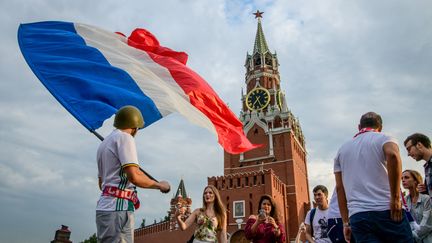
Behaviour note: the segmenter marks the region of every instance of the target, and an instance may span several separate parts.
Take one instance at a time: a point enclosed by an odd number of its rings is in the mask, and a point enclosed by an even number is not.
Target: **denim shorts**
[[[390,214],[390,209],[385,211],[372,211],[356,213],[350,217],[350,221],[351,229],[357,243],[366,242],[379,242],[410,243],[414,242],[412,234],[409,223],[405,214],[403,214],[403,218],[401,222],[396,222],[392,220]]]

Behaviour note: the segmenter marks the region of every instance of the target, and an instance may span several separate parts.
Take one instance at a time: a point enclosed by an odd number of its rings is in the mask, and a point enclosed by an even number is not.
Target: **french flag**
[[[187,54],[183,52],[177,52],[160,45],[155,36],[143,29],[136,29],[128,38],[120,33],[113,33],[93,26],[76,23],[51,21],[25,24],[21,24],[18,31],[18,40],[21,51],[28,64],[37,77],[58,101],[85,127],[92,132],[101,127],[104,121],[112,116],[122,106],[133,105],[139,108],[143,115],[146,127],[173,112],[178,112],[191,122],[207,129],[217,135],[219,142],[227,152],[235,154],[244,152],[260,146],[251,144],[244,134],[242,124],[239,120],[202,77],[186,66]]]

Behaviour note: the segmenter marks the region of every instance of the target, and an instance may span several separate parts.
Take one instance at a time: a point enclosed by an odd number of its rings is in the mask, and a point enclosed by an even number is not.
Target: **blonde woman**
[[[412,170],[405,170],[402,174],[402,184],[404,188],[409,190],[409,194],[405,198],[408,208],[411,214],[416,222],[420,227],[413,231],[413,235],[416,241],[422,243],[432,243],[432,228],[431,205],[431,201],[429,195],[425,194],[420,194],[417,188],[419,184],[423,183],[423,179],[419,172]]]
[[[227,243],[226,224],[226,210],[221,200],[220,195],[216,187],[210,185],[205,188],[203,194],[203,207],[201,208],[195,209],[192,213],[187,219],[183,221],[182,216],[183,212],[181,210],[177,210],[176,214],[176,218],[180,228],[183,230],[185,230],[193,224],[197,225],[194,234],[194,238],[193,243],[204,243],[210,242]]]

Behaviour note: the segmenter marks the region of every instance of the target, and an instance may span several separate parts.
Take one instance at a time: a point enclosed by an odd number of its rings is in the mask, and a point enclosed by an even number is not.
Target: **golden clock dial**
[[[284,94],[280,89],[277,94],[277,103],[280,109],[282,109],[283,100],[285,95]]]
[[[267,107],[267,106],[270,102],[270,94],[268,90],[263,88],[255,88],[249,92],[246,98],[246,106],[251,110],[261,110]]]

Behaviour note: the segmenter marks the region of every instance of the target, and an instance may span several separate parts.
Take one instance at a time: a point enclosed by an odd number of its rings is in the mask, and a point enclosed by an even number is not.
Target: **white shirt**
[[[310,214],[311,210],[309,210],[305,218],[305,224],[309,225],[314,228],[313,229],[313,236],[316,240],[324,238],[327,238],[327,218],[328,208],[324,210],[320,210],[317,206],[314,217],[312,222],[310,222]]]
[[[123,169],[124,168],[130,165],[139,166],[137,155],[135,142],[133,136],[120,130],[116,129],[108,136],[104,140],[100,145],[97,152],[98,176],[102,178],[102,189],[106,186],[113,186],[123,190],[135,190],[135,186],[128,181]],[[127,200],[114,197],[101,195],[101,196],[97,204],[96,210],[105,211],[122,211],[124,210],[133,211],[133,203]]]
[[[384,134],[376,132],[368,132],[360,134],[344,144],[339,150],[335,159],[334,166],[334,172],[342,172],[342,179],[348,204],[349,216],[360,212],[373,211],[380,211],[389,210],[390,194],[390,188],[388,179],[387,164],[383,150],[384,143],[392,142],[397,144],[397,141],[393,138]]]
[[[336,189],[335,187],[329,204],[329,208],[327,216],[329,220],[330,219],[341,218],[341,216],[339,208],[337,194]]]

